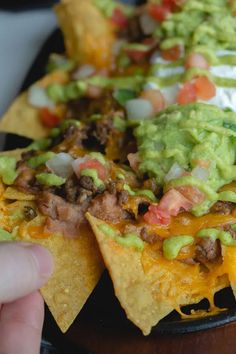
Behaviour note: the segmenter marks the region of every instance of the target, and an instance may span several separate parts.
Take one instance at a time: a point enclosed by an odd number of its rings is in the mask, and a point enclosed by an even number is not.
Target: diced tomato
[[[192,53],[188,55],[185,62],[185,66],[187,69],[190,68],[194,68],[209,69],[209,64],[208,62],[203,55],[196,53]]]
[[[176,190],[182,194],[185,198],[195,205],[196,204],[198,204],[202,203],[205,199],[205,194],[202,192],[196,187],[189,185],[185,186],[181,186],[176,188]]]
[[[140,96],[140,97],[149,100],[152,105],[154,113],[158,113],[161,110],[165,108],[166,104],[165,99],[160,90],[157,90],[151,89],[149,90],[143,91]]]
[[[101,180],[105,180],[107,177],[107,170],[105,166],[97,160],[95,159],[91,159],[86,161],[80,165],[80,171],[84,170],[85,169],[96,169],[98,174],[98,176]]]
[[[155,4],[151,4],[149,7],[149,15],[155,20],[159,22],[161,22],[165,20],[170,12],[170,10],[169,6]]]
[[[176,10],[177,5],[177,1],[175,0],[163,0],[162,2],[164,6],[165,6],[170,9],[171,12]]]
[[[169,49],[163,50],[161,52],[161,57],[166,60],[173,61],[174,61],[180,58],[182,51],[182,50],[181,46],[177,45]]]
[[[122,8],[116,7],[113,12],[113,13],[111,17],[112,22],[120,28],[125,28],[128,24],[128,19],[127,17],[121,9]]]
[[[194,203],[183,196],[180,192],[175,189],[171,189],[166,193],[165,193],[158,205],[150,205],[147,212],[144,216],[145,221],[151,224],[161,224],[165,225],[169,224],[171,216],[177,216],[181,209],[187,211],[191,209]]]
[[[157,224],[168,225],[170,222],[170,215],[164,211],[159,208],[158,209],[158,205],[150,205],[147,213],[144,214],[144,220],[148,223],[154,225],[152,224]]]
[[[48,108],[42,108],[40,111],[40,119],[43,125],[48,128],[53,128],[57,126],[60,122],[61,121],[60,117],[56,115],[57,114],[51,112]]]
[[[170,215],[175,216],[179,214],[180,209],[184,209],[186,211],[190,210],[192,208],[193,204],[193,203],[183,196],[180,192],[175,189],[170,189],[169,191],[165,193],[160,202],[158,206],[162,210],[166,212]]]
[[[191,82],[186,82],[182,87],[178,93],[177,97],[177,101],[178,103],[183,105],[184,104],[192,103],[197,101],[197,94],[195,85]]]
[[[216,89],[214,83],[213,83],[205,76],[200,76],[195,79],[195,85],[197,97],[203,100],[208,100],[215,96],[216,94]]]

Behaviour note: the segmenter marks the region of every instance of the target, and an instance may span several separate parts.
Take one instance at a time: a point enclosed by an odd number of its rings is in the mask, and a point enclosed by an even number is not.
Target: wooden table
[[[199,332],[179,335],[169,335],[157,334],[146,337],[142,336],[137,330],[127,332],[127,331],[120,329],[114,332],[112,329],[99,329],[92,326],[81,326],[77,320],[65,336],[54,330],[49,332],[51,341],[62,351],[59,353],[76,354],[152,354],[231,354],[236,353],[236,322],[232,323],[220,328],[216,328]]]

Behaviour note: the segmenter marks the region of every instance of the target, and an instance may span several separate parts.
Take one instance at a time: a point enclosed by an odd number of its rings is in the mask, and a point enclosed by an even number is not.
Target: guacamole
[[[209,207],[218,200],[231,200],[236,196],[234,192],[226,193],[227,192],[217,193],[220,187],[236,179],[236,168],[235,164],[236,154],[236,115],[232,112],[222,110],[217,107],[199,103],[182,106],[174,105],[163,111],[154,119],[141,122],[135,130],[135,135],[137,140],[138,154],[140,162],[139,167],[140,172],[155,178],[156,182],[163,187],[165,191],[172,188],[189,185],[196,187],[205,194],[206,200],[200,205],[195,206],[192,210],[193,214],[200,215],[208,211]],[[175,163],[183,172],[177,177],[167,180],[166,176]],[[206,178],[202,179],[195,176],[191,172],[199,165],[205,165]]]
[[[163,40],[161,45],[162,49],[171,48],[176,45],[182,45],[187,49],[197,46],[205,46],[209,49],[220,49],[225,48],[232,49],[236,49],[236,36],[235,38],[236,24],[235,17],[232,15],[234,4],[226,0],[187,0],[181,7],[181,11],[170,14],[166,20],[157,28],[155,35],[159,40]]]

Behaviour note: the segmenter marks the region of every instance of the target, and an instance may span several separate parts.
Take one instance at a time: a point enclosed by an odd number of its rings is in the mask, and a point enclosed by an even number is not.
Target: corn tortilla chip
[[[31,194],[26,194],[12,187],[7,187],[3,194],[3,198],[5,199],[14,200],[18,200],[29,201],[34,200],[36,199],[35,195]]]
[[[67,53],[70,58],[79,63],[91,64],[100,68],[106,67],[104,68],[110,67],[112,55],[112,45],[114,40],[113,29],[111,24],[96,7],[91,0],[65,0],[55,6],[55,11],[58,17],[59,23],[64,35],[64,39]]]
[[[28,101],[28,96],[27,92],[23,92],[20,96],[17,97],[8,110],[0,120],[0,131],[3,132],[15,134],[29,138],[34,139],[39,139],[47,136],[49,131],[48,129],[41,124],[39,117],[39,112],[38,108],[31,106]],[[43,88],[52,83],[65,83],[67,80],[67,73],[62,71],[54,71],[43,78],[36,83]]]
[[[21,154],[25,151],[27,150],[23,148],[21,149],[17,149],[6,151],[2,151],[0,152],[0,156],[8,156],[15,157],[18,161],[21,157]]]
[[[103,263],[93,233],[88,229],[87,235],[81,235],[76,239],[69,239],[61,236],[53,235],[49,238],[44,240],[37,240],[37,242],[46,247],[53,254],[55,265],[55,270],[48,283],[40,290],[51,312],[62,332],[66,332],[82,308],[95,287],[100,277],[103,270]]]
[[[28,222],[23,219],[24,207],[32,207],[37,210],[36,205],[34,201],[18,201],[8,204],[1,200],[1,212],[0,225],[10,232],[13,232],[17,240],[37,243],[45,247],[52,253],[54,260],[54,271],[47,284],[40,290],[51,312],[62,332],[65,332],[73,322],[80,311],[96,285],[103,271],[104,266],[96,241],[89,224],[85,224],[81,229],[81,231],[77,238],[70,239],[57,234],[44,234],[43,225],[45,217],[39,215],[34,219]]]
[[[114,286],[116,294],[129,319],[141,329],[144,335],[149,334],[152,327],[174,309],[180,312],[181,306],[197,303],[205,297],[209,299],[211,306],[211,312],[208,313],[203,311],[193,314],[196,318],[218,312],[218,310],[214,305],[214,296],[215,292],[229,285],[229,283],[221,264],[213,266],[212,271],[217,273],[218,276],[211,277],[211,272],[207,272],[203,275],[200,271],[199,265],[189,265],[184,263],[166,260],[159,252],[145,246],[142,252],[130,246],[124,246],[118,243],[114,238],[104,234],[98,226],[105,223],[87,214],[88,219],[96,236],[105,263],[110,273]]]
[[[103,222],[87,214],[88,219],[96,236],[106,266],[107,266],[113,282],[116,295],[125,311],[126,311],[127,317],[141,329],[144,335],[148,335],[150,332],[152,327],[174,309],[167,301],[156,301],[152,289],[151,280],[146,275],[143,270],[140,252],[135,250],[134,248],[124,247],[115,242],[114,240],[106,236],[99,230],[98,226]]]

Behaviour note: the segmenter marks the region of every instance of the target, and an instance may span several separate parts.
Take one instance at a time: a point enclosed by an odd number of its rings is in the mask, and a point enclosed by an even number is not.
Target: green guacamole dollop
[[[225,48],[233,49],[236,48],[236,37],[235,39],[236,23],[235,18],[233,15],[233,2],[229,2],[228,0],[188,0],[183,3],[179,12],[172,13],[167,18],[156,30],[155,34],[158,39],[163,39],[161,46],[164,49],[170,48],[176,45],[182,45],[186,48],[192,48],[196,46],[205,46],[212,49]]]
[[[206,200],[202,204],[194,208],[193,212],[197,215],[205,213],[213,202],[220,200],[221,194],[217,192],[220,187],[233,181],[236,177],[236,168],[235,164],[236,156],[236,113],[225,111],[217,107],[201,103],[196,103],[183,106],[174,105],[161,112],[158,116],[151,120],[142,121],[136,129],[134,133],[137,139],[138,153],[140,161],[139,170],[143,173],[155,178],[158,184],[164,187],[164,190],[183,185],[191,185],[196,187],[206,194]],[[204,161],[207,165],[207,171],[208,175],[207,180],[200,179],[191,175],[192,170],[198,165],[199,161]],[[175,162],[188,173],[172,180],[166,181],[165,177]],[[223,200],[227,199],[224,192]]]

